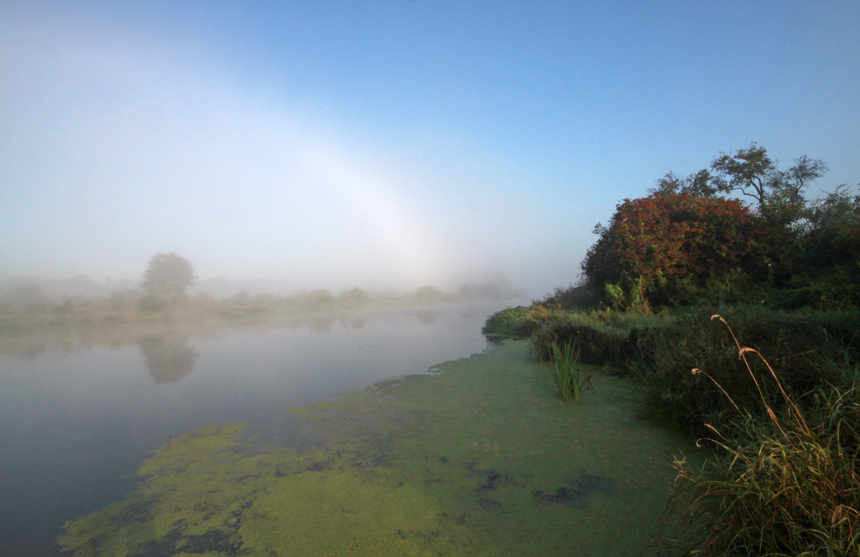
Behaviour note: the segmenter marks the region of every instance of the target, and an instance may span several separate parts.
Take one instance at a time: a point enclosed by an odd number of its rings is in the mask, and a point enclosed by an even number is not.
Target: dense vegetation
[[[581,362],[610,366],[640,384],[646,411],[709,443],[714,455],[700,468],[680,459],[677,466],[676,499],[660,551],[673,555],[859,555],[860,549],[860,389],[857,384],[860,359],[860,195],[843,185],[820,199],[807,202],[804,189],[828,170],[823,162],[800,156],[792,167],[782,171],[763,148],[754,144],[731,155],[721,154],[708,168],[683,179],[667,173],[644,198],[622,200],[607,226],[596,226],[597,240],[582,263],[583,277],[578,284],[559,289],[529,307],[509,309],[489,317],[484,332],[527,338],[538,358],[552,360],[553,346],[576,344]],[[752,205],[722,195],[734,192],[750,197]]]
[[[860,277],[860,197],[843,184],[821,199],[806,201],[804,188],[827,170],[823,163],[800,156],[789,170],[779,170],[763,148],[753,144],[748,148],[716,159],[711,166],[718,174],[703,170],[683,180],[668,173],[645,198],[622,201],[607,226],[597,225],[598,239],[582,263],[584,282],[579,286],[581,298],[603,301],[619,309],[648,309],[718,301],[721,295],[726,303],[754,302],[787,309],[810,307],[824,309],[855,307],[860,301],[855,285]],[[751,206],[717,194],[750,188],[756,204]],[[565,292],[556,301],[567,307],[575,307],[574,292]]]

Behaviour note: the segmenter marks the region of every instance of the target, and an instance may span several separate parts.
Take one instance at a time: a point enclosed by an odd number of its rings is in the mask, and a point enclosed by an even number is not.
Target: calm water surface
[[[54,333],[42,336],[0,338],[0,508],[0,555],[6,557],[59,555],[55,539],[63,522],[122,498],[134,485],[133,473],[150,452],[172,438],[207,424],[242,422],[269,441],[287,440],[298,431],[297,418],[286,409],[332,398],[336,393],[368,386],[383,379],[419,373],[440,362],[468,356],[487,348],[480,329],[486,316],[504,305],[416,310],[266,324],[233,328],[183,326]]]

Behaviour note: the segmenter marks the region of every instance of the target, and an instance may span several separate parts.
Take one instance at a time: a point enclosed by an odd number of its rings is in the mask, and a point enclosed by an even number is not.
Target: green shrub
[[[565,313],[558,308],[545,306],[538,302],[526,307],[520,306],[499,311],[488,317],[482,329],[482,334],[514,338],[526,338],[547,324],[563,322],[566,318]]]
[[[622,364],[629,358],[633,356],[633,351],[626,336],[615,331],[602,331],[592,326],[575,324],[570,322],[547,324],[534,333],[530,339],[530,346],[540,360],[551,360],[554,345],[575,344],[580,347],[580,358],[583,363],[592,364]]]
[[[521,338],[526,337],[534,331],[536,325],[526,319],[522,305],[515,308],[507,308],[491,315],[487,318],[481,332],[486,335],[493,335],[516,338]]]
[[[588,310],[600,307],[600,293],[595,290],[592,284],[581,282],[575,285],[572,284],[565,288],[558,287],[554,289],[553,293],[546,296],[540,303],[545,306],[555,306],[565,310]]]
[[[605,310],[587,313],[577,312],[568,314],[566,319],[547,322],[534,332],[530,339],[530,345],[540,361],[550,359],[552,343],[562,344],[575,342],[581,351],[581,361],[588,364],[607,365],[624,368],[633,360],[653,361],[657,338],[673,334],[675,323],[673,318],[660,315]]]

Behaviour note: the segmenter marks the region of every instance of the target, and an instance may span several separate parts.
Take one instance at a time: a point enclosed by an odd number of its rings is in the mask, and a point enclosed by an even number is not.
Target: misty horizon
[[[256,296],[260,295],[289,296],[305,294],[322,290],[338,295],[357,288],[373,296],[406,295],[427,287],[436,288],[447,294],[460,294],[469,289],[493,288],[503,298],[525,298],[532,294],[514,286],[504,276],[484,281],[465,282],[447,287],[429,284],[423,284],[415,288],[397,289],[393,287],[379,288],[355,285],[335,286],[313,285],[299,286],[289,281],[259,279],[235,280],[220,277],[197,279],[185,292],[191,297],[209,293],[222,300],[239,295]],[[13,277],[0,281],[0,302],[14,300],[17,292],[31,286],[38,288],[39,295],[56,300],[77,296],[86,298],[103,297],[115,292],[141,291],[141,279],[127,279],[99,281],[86,275],[80,274],[75,276],[62,279],[53,279],[31,276]]]
[[[491,6],[418,1],[360,5],[224,5],[216,11],[201,3],[72,3],[11,0],[0,5],[0,222],[0,282],[25,275],[58,280],[84,274],[98,281],[138,280],[153,253],[175,252],[190,260],[198,277],[289,282],[294,289],[323,288],[409,291],[427,284],[445,290],[504,277],[536,297],[576,281],[596,223],[607,222],[621,199],[641,197],[668,170],[683,176],[707,166],[714,156],[758,142],[783,163],[803,154],[826,162],[831,171],[809,191],[810,199],[860,177],[857,104],[860,7],[794,4],[781,10],[744,3],[686,8],[675,3],[567,5],[502,2]]]

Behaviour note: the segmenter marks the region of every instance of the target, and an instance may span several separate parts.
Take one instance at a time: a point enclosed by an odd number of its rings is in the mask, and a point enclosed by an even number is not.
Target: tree
[[[713,177],[708,169],[703,169],[684,178],[681,178],[671,172],[669,172],[656,181],[656,187],[648,190],[649,193],[660,195],[670,195],[682,193],[688,194],[695,197],[712,197],[718,192],[713,182]]]
[[[600,237],[588,252],[581,266],[585,275],[593,283],[606,285],[608,294],[612,288],[623,290],[629,305],[644,301],[661,304],[669,303],[672,298],[687,297],[706,284],[710,278],[734,272],[750,272],[759,264],[766,227],[740,201],[718,197],[697,197],[687,193],[668,194],[656,193],[648,197],[621,201],[607,228],[599,225],[594,230]]]
[[[142,289],[148,294],[160,296],[170,296],[184,294],[184,289],[194,283],[195,277],[191,264],[188,260],[172,252],[155,254],[150,260],[143,277]]]
[[[795,165],[785,172],[780,172],[778,181],[780,188],[793,198],[797,198],[801,196],[801,190],[810,182],[823,176],[829,169],[824,162],[820,160],[812,160],[807,155],[803,155],[795,159]]]
[[[808,271],[812,273],[820,272],[831,267],[841,266],[857,270],[857,266],[860,261],[860,194],[843,184],[824,198],[813,202],[808,213],[802,244],[803,248],[803,258]]]
[[[711,167],[717,174],[716,182],[718,190],[727,193],[739,191],[744,195],[751,197],[757,202],[760,210],[765,206],[769,187],[773,184],[770,178],[776,169],[776,164],[768,156],[766,148],[757,146],[753,141],[747,149],[741,149],[731,156],[721,152],[719,157],[712,162]]]
[[[733,155],[723,154],[712,162],[711,169],[717,173],[712,182],[717,190],[726,193],[737,191],[755,200],[758,206],[759,213],[772,223],[785,226],[795,223],[803,217],[806,204],[802,190],[812,181],[824,175],[828,169],[824,161],[811,159],[805,154],[795,160],[795,165],[785,171],[778,169],[778,162],[769,157],[766,149],[753,142],[748,148],[739,150]]]

